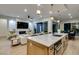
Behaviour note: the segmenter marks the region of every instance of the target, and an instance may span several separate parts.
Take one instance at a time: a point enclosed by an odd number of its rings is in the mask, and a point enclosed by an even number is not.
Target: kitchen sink
[[[52,36],[61,37],[63,35],[59,35],[55,34]]]

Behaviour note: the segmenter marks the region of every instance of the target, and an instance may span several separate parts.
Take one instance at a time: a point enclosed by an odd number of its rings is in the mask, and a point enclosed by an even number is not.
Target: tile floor
[[[0,55],[26,55],[27,51],[27,45],[20,45],[13,47],[11,47],[11,45],[10,40],[8,40],[5,38],[0,38]],[[79,55],[79,37],[76,37],[76,40],[69,40],[67,49],[66,50],[64,53],[64,55]]]

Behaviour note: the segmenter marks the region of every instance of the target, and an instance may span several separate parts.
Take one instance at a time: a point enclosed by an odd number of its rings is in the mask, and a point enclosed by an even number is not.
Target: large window
[[[44,32],[48,32],[48,22],[47,21],[45,22],[41,22],[37,23],[37,26],[35,32],[36,30],[36,33]]]
[[[64,32],[68,32],[72,31],[72,30],[76,32],[76,36],[77,34],[79,37],[79,23],[65,23],[64,26]]]

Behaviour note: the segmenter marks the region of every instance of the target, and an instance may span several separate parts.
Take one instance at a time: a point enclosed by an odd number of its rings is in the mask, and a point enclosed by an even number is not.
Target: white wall
[[[2,37],[7,36],[8,31],[7,30],[7,20],[5,19],[0,19],[0,36]]]
[[[48,22],[48,32],[52,32],[52,21],[50,19]]]
[[[62,30],[63,32],[64,28],[64,23],[62,21],[60,24],[60,30]]]
[[[29,28],[32,32],[33,33],[34,33],[34,29],[35,23],[33,22],[29,22]]]
[[[10,20],[8,20],[8,26],[9,28],[7,29],[11,30],[16,29],[16,20],[12,19]]]
[[[17,29],[17,24],[18,20],[20,22],[25,22],[29,23],[29,29],[33,31],[31,32],[34,33],[34,29],[33,22],[27,21],[27,20],[16,19],[12,19],[8,20],[9,25],[8,23],[8,29],[11,30],[15,29],[18,35],[19,31],[28,31],[28,29]]]

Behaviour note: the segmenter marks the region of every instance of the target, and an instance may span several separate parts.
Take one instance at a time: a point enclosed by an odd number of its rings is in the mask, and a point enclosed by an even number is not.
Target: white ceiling
[[[53,4],[53,6],[52,6],[49,4],[43,4],[39,6],[38,6],[35,4],[6,4],[8,5],[4,4],[0,4],[0,15],[3,15],[15,17],[20,16],[22,18],[26,18],[27,20],[28,14],[31,18],[36,19],[42,18],[40,16],[36,14],[36,10],[39,9],[41,10],[41,14],[43,17],[43,18],[47,17],[54,16],[55,19],[66,20],[72,19],[79,18],[79,4],[66,4],[68,5],[64,4]],[[69,15],[67,14],[71,13],[72,17],[71,19]],[[49,14],[50,9],[53,13],[51,14]],[[25,7],[27,10],[27,12],[24,12]]]

